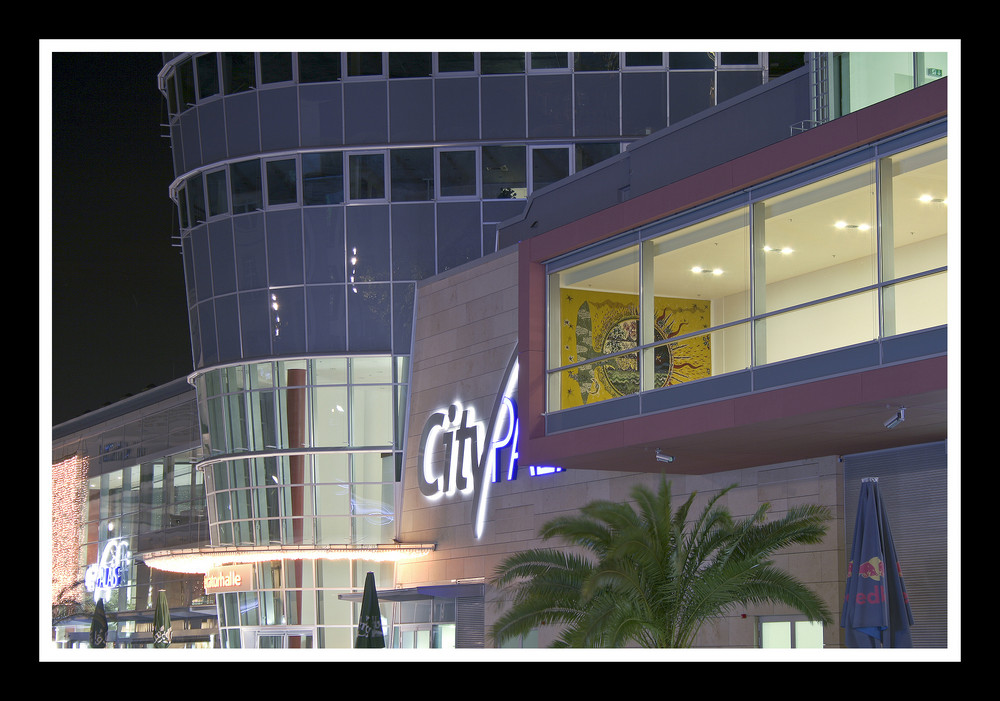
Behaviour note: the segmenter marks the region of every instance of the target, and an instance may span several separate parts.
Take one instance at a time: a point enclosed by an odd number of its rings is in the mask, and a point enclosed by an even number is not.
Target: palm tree
[[[501,591],[501,604],[513,603],[490,630],[497,643],[522,635],[541,625],[563,625],[554,647],[618,647],[633,644],[643,647],[690,647],[703,622],[735,608],[764,603],[784,603],[816,620],[831,623],[830,611],[821,599],[798,580],[773,565],[768,558],[777,551],[792,544],[820,542],[831,514],[825,507],[811,505],[791,508],[783,517],[767,521],[770,504],[762,504],[754,515],[737,521],[718,502],[735,484],[713,496],[693,523],[687,523],[695,492],[676,511],[672,511],[670,482],[662,481],[657,493],[640,484],[631,490],[636,506],[601,500],[584,505],[579,514],[555,518],[544,525],[539,535],[545,540],[558,537],[577,549],[570,551],[552,548],[533,549],[510,556],[497,569],[491,583]]]

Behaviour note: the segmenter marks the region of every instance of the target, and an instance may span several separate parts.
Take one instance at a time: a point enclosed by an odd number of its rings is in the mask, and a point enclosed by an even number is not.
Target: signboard
[[[85,574],[85,586],[87,590],[93,592],[95,602],[101,600],[110,601],[113,591],[127,582],[127,574],[129,558],[129,548],[125,539],[113,539],[106,544],[99,562],[89,566]]]
[[[204,585],[206,593],[220,593],[251,590],[253,586],[253,576],[254,572],[252,564],[242,564],[238,565],[230,565],[210,568],[204,575]]]
[[[517,444],[519,432],[516,401],[518,374],[517,348],[515,347],[507,367],[491,414],[485,422],[477,420],[474,410],[456,402],[447,408],[432,413],[426,421],[419,443],[417,461],[417,480],[421,493],[430,500],[457,495],[472,495],[474,506],[474,529],[476,539],[482,535],[488,494],[491,485],[503,480],[512,481],[517,479],[519,471]],[[531,476],[559,472],[563,468],[546,466],[528,466],[527,471]],[[443,452],[443,460],[436,462],[433,457]]]

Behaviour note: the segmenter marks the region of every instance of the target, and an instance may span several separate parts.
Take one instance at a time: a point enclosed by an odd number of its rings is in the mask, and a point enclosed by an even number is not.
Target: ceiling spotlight
[[[885,429],[891,429],[897,426],[905,420],[905,407],[900,407],[897,411],[897,413],[884,422]]]
[[[793,252],[793,249],[787,246],[780,248],[774,248],[766,244],[762,249],[766,252],[774,252],[784,254],[782,255],[787,255]]]
[[[841,220],[834,223],[835,228],[840,229],[855,229],[861,231],[867,231],[870,229],[870,225],[866,224],[849,224]]]
[[[947,204],[947,200],[943,198],[936,198],[928,194],[924,194],[926,195],[922,195],[917,199],[924,203],[936,203]]]
[[[691,272],[695,273],[699,273],[712,274],[718,276],[723,274],[723,270],[720,268],[709,269],[698,266],[691,267]]]
[[[668,455],[664,453],[659,449],[656,449],[655,456],[656,460],[660,462],[669,463],[674,461],[674,456]]]

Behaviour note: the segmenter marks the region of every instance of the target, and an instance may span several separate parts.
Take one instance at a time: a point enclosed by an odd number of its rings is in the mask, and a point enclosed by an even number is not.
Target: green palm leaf
[[[669,482],[663,481],[656,492],[642,485],[634,487],[629,505],[603,500],[587,503],[577,514],[550,519],[539,532],[543,540],[562,540],[563,548],[539,548],[515,554],[502,562],[491,581],[501,594],[499,605],[505,609],[490,632],[498,644],[544,625],[561,626],[555,647],[614,647],[632,645],[647,647],[690,647],[703,623],[739,607],[780,602],[828,624],[832,620],[828,607],[813,591],[771,562],[770,557],[787,546],[820,542],[826,533],[829,510],[816,506],[793,507],[781,518],[768,520],[768,503],[747,518],[736,520],[719,502],[732,486],[711,497],[694,519],[689,521],[696,494],[692,494],[674,510]]]

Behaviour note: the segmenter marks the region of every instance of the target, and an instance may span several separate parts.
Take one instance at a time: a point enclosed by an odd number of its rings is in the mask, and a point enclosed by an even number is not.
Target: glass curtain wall
[[[396,488],[402,464],[401,448],[406,404],[407,358],[381,355],[278,360],[212,369],[195,377],[208,459],[198,466],[204,471],[212,545],[235,547],[268,546],[361,546],[391,543],[396,535]],[[225,647],[265,644],[314,645],[321,647],[352,647],[357,611],[336,596],[363,587],[366,571],[375,570],[379,582],[393,583],[393,565],[358,561],[295,558],[291,547],[283,559],[256,565],[252,591],[218,594],[221,636]],[[284,631],[280,637],[257,642],[255,630],[268,626],[295,626],[309,629],[308,633]]]
[[[722,203],[676,217],[622,237],[615,249],[581,262],[552,263],[549,278],[549,410],[565,409],[821,352],[947,323],[947,139],[941,140],[841,169],[814,170],[743,193],[730,205]]]

